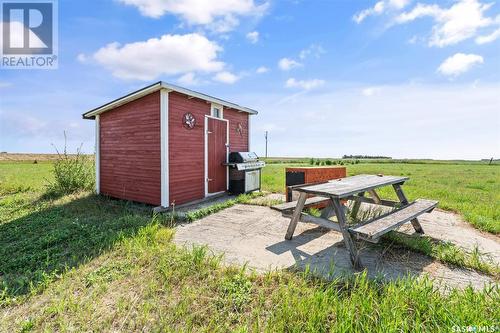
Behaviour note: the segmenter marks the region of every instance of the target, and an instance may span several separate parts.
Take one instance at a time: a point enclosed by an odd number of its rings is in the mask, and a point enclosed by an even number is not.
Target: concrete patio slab
[[[281,216],[281,214],[267,207],[248,205],[237,205],[190,224],[181,225],[177,229],[174,241],[178,244],[189,246],[193,244],[206,245],[216,253],[224,253],[224,260],[228,263],[241,265],[246,264],[260,272],[273,269],[296,268],[302,269],[307,266],[318,274],[327,277],[354,273],[340,233],[323,229],[310,224],[298,223],[294,238],[290,241],[283,239],[290,220]],[[426,256],[411,251],[390,249],[365,243],[358,243],[364,247],[361,251],[361,260],[370,277],[382,277],[389,280],[409,275],[414,276],[422,276],[427,275],[442,282],[444,285],[462,288],[470,284],[477,289],[493,281],[491,277],[469,270],[446,266]],[[422,219],[424,231],[429,219],[435,212]]]

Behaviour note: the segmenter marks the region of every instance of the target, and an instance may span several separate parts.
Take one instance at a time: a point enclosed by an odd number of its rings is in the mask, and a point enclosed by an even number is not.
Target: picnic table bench
[[[424,232],[417,217],[425,213],[430,213],[437,205],[438,201],[423,199],[418,199],[410,203],[403,192],[402,185],[409,179],[408,177],[377,175],[358,175],[338,179],[319,184],[297,186],[293,189],[300,193],[299,200],[273,206],[272,208],[281,211],[283,215],[291,218],[285,237],[289,241],[293,236],[296,226],[299,221],[316,224],[329,229],[341,232],[347,249],[348,249],[353,266],[358,270],[362,267],[354,240],[357,239],[375,243],[379,241],[380,237],[409,221],[417,233],[423,234]],[[345,200],[354,201],[351,212],[352,219],[357,216],[361,203],[368,203],[390,207],[392,210],[377,217],[349,226],[347,220],[344,204]],[[392,185],[399,201],[385,200],[378,196],[376,189],[382,187]],[[320,218],[303,212],[304,209],[327,201],[328,205],[322,210]],[[332,216],[336,216],[337,222],[330,220]],[[369,197],[364,196],[368,193]]]

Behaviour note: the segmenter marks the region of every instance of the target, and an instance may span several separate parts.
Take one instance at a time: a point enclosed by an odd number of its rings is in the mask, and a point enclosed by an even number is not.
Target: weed
[[[225,278],[221,281],[219,288],[219,297],[217,303],[219,309],[231,312],[241,313],[246,305],[249,303],[252,284],[248,277],[243,273],[240,272]]]
[[[424,235],[408,235],[396,232],[392,232],[383,237],[387,241],[393,242],[415,251],[425,254],[442,262],[471,269],[488,274],[500,280],[500,269],[499,265],[490,260],[481,254],[477,246],[470,251],[461,248],[449,242],[438,241]]]
[[[48,192],[52,194],[68,194],[85,190],[91,190],[94,185],[94,179],[93,166],[90,159],[81,152],[81,145],[74,156],[67,153],[66,133],[64,133],[65,144],[62,153],[55,147],[58,157],[53,164],[53,181],[48,186]]]

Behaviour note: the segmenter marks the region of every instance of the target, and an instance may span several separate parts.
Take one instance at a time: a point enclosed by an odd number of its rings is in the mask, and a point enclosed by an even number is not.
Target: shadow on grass
[[[19,218],[0,225],[0,305],[11,297],[27,294],[31,290],[51,281],[57,274],[71,268],[76,267],[97,256],[111,247],[114,243],[122,238],[132,236],[143,226],[151,222],[151,207],[144,205],[110,199],[93,195],[88,195],[60,205],[52,204],[41,204],[47,197],[42,198],[32,203],[33,207],[32,212]]]

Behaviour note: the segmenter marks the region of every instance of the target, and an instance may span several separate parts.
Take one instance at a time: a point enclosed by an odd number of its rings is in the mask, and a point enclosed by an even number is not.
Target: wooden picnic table
[[[419,199],[413,202],[409,202],[401,186],[410,178],[398,176],[374,175],[357,175],[338,179],[319,184],[296,186],[293,190],[301,193],[297,201],[274,206],[273,208],[282,211],[284,216],[292,217],[285,236],[289,241],[293,236],[298,221],[316,224],[326,228],[341,232],[346,246],[349,252],[353,266],[357,269],[362,268],[354,239],[363,240],[376,243],[381,236],[409,221],[417,233],[423,234],[424,232],[417,218],[421,214],[432,211],[437,205],[438,201]],[[347,200],[354,201],[350,215],[355,219],[358,213],[361,203],[370,203],[394,208],[391,211],[374,218],[349,226],[343,202]],[[381,199],[375,189],[392,185],[399,201],[385,200]],[[327,202],[327,206],[322,210],[320,218],[303,212],[304,208],[322,202]],[[336,216],[337,221],[330,220],[332,216]],[[369,197],[364,196],[368,193]]]

